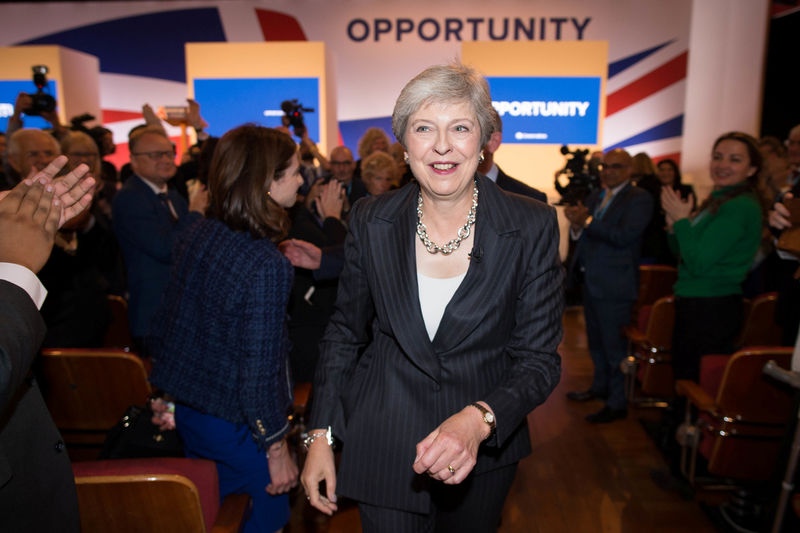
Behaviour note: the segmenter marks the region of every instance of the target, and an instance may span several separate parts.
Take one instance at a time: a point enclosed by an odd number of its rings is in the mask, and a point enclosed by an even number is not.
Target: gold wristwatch
[[[478,409],[482,413],[483,417],[483,421],[489,425],[490,429],[490,435],[495,432],[496,427],[496,423],[495,418],[492,412],[487,409],[477,402],[470,403],[470,405]]]

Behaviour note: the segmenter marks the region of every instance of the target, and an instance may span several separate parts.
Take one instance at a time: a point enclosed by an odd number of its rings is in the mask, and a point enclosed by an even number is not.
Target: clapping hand
[[[768,216],[769,225],[779,230],[787,229],[791,226],[790,213],[787,207],[782,202],[778,202],[773,205],[773,208],[769,211]],[[784,194],[784,200],[789,200],[794,197],[791,193]]]
[[[661,192],[661,205],[664,210],[667,223],[670,230],[676,221],[689,217],[693,208],[692,198],[682,199],[678,192],[668,186],[663,186]]]
[[[44,170],[30,176],[18,184],[14,189],[0,193],[0,261],[19,264],[37,273],[44,265],[49,257],[57,229],[67,221],[88,207],[91,202],[91,192],[94,182],[91,177],[83,178],[89,168],[82,165],[62,178],[54,181],[53,177],[66,162],[67,158],[61,155]]]

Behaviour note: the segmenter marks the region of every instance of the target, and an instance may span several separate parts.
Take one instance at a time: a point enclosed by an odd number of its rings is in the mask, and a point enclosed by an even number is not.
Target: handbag
[[[99,459],[142,458],[157,457],[184,457],[183,445],[175,429],[162,431],[151,421],[153,413],[149,407],[132,405],[126,411],[119,421],[109,432],[104,442]]]

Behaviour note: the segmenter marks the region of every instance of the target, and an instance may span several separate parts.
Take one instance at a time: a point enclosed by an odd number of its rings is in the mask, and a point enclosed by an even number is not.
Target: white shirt
[[[16,285],[21,288],[29,295],[36,306],[40,309],[47,295],[47,291],[38,278],[32,271],[25,267],[14,263],[0,262],[0,279],[4,280]]]
[[[498,166],[494,163],[493,163],[491,168],[487,171],[485,175],[492,181],[496,183],[497,182],[497,178],[499,174],[499,170]]]
[[[427,332],[430,340],[434,339],[445,310],[452,297],[460,285],[466,274],[466,271],[460,275],[449,278],[435,278],[429,277],[417,272],[419,297],[421,309]]]

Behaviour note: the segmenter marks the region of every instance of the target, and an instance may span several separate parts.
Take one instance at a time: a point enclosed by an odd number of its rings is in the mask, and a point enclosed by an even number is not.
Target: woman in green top
[[[672,350],[675,378],[697,380],[699,376],[699,362],[702,355],[714,353],[731,353],[735,350],[734,340],[741,326],[742,284],[748,272],[760,243],[763,224],[763,211],[755,188],[762,161],[756,140],[745,133],[732,132],[720,136],[714,144],[710,164],[710,174],[714,187],[710,196],[693,213],[691,202],[683,200],[672,188],[663,187],[661,200],[669,230],[670,246],[679,257],[678,280],[674,287],[676,298],[676,313]]]

